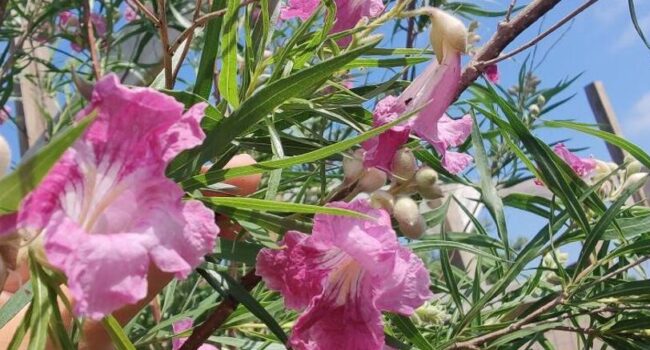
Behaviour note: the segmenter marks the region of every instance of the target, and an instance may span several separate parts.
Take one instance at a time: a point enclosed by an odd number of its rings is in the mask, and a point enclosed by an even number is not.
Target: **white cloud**
[[[627,117],[622,120],[623,127],[625,134],[632,136],[639,136],[648,132],[650,132],[650,92],[646,92],[633,106]]]
[[[628,10],[627,1],[618,0],[606,2],[606,1],[595,4],[593,10],[589,13],[593,14],[593,18],[602,24],[609,25],[613,24],[626,17],[628,17]]]

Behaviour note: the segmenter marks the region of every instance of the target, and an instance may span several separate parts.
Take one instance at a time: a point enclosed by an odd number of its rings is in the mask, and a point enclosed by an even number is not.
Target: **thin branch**
[[[505,328],[462,342],[458,342],[452,345],[449,349],[476,349],[481,345],[491,340],[495,339],[523,328],[527,324],[534,320],[539,316],[559,305],[563,303],[564,299],[564,295],[562,292],[560,295],[522,319]]]
[[[535,45],[543,39],[561,27],[582,12],[595,3],[599,0],[587,0],[584,4],[577,8],[572,12],[555,24],[547,30],[534,38],[520,47],[516,49],[511,52],[487,61],[479,62],[479,64],[487,66],[491,65],[512,57],[518,54]]]
[[[174,82],[176,81],[178,74],[187,55],[191,46],[191,41],[193,40],[193,36],[194,32],[192,32],[189,36],[176,66],[173,73],[172,80]],[[195,6],[195,10],[193,16],[193,23],[199,18],[201,6],[202,4],[202,0],[196,0]],[[176,50],[172,49],[172,55]]]
[[[191,26],[185,29],[177,38],[169,50],[172,55],[179,47],[185,39],[193,35],[194,31],[199,27],[202,26],[212,19],[225,15],[227,13],[227,9],[223,9],[206,14],[200,17],[193,22]],[[241,8],[260,0],[244,0],[239,6]]]
[[[172,69],[172,57],[173,53],[170,51],[169,40],[169,36],[166,17],[166,0],[158,0],[158,8],[159,12],[158,19],[160,24],[159,29],[161,39],[161,43],[163,48],[163,66],[165,78],[165,88],[169,89],[173,88]]]
[[[506,13],[505,20],[506,22],[510,21],[510,18],[512,14],[513,10],[516,5],[517,0],[511,0],[511,2],[508,8]]]
[[[143,4],[138,0],[130,0],[130,2],[136,6],[147,18],[153,22],[156,27],[160,27],[160,22],[158,18]]]
[[[214,310],[206,320],[200,326],[196,327],[191,335],[181,347],[180,350],[197,350],[213,333],[219,329],[237,307],[240,303],[236,299],[229,295],[224,298],[224,299]],[[261,278],[255,274],[255,269],[253,269],[241,278],[240,284],[248,291],[251,291],[261,280]]]
[[[90,52],[94,76],[96,80],[100,79],[102,74],[101,71],[101,66],[97,49],[96,41],[94,33],[94,27],[92,23],[91,17],[90,2],[91,0],[85,0],[83,3],[83,19],[86,37]]]

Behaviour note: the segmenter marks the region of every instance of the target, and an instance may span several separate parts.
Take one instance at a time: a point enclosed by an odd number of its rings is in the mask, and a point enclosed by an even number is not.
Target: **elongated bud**
[[[411,224],[402,222],[398,222],[398,227],[405,237],[412,239],[420,239],[426,230],[426,225],[422,216],[423,215],[418,215],[417,220]]]
[[[382,171],[378,169],[373,167],[366,170],[359,180],[358,185],[358,189],[363,192],[371,193],[379,189],[384,186],[387,180],[387,175]]]
[[[412,198],[405,196],[403,196],[398,198],[395,202],[394,209],[394,216],[397,221],[406,223],[410,224],[414,224],[420,214],[418,206],[416,202]]]
[[[648,174],[649,173],[645,173],[641,172],[642,173],[637,173],[632,175],[627,178],[621,187],[620,191],[622,192],[624,190],[630,187],[633,187],[639,184],[639,182],[644,182],[647,180]]]
[[[343,167],[344,177],[346,182],[352,182],[359,178],[362,174],[364,170],[363,161],[362,162],[363,153],[363,149],[359,149],[352,154],[348,156],[344,154],[343,161]]]
[[[1,136],[0,137],[0,177],[4,176],[5,175],[10,164],[11,156],[11,151],[9,146],[5,139]]]
[[[435,8],[431,8],[427,11],[430,16],[432,25],[431,24],[430,38],[432,47],[439,62],[441,62],[445,53],[444,49],[452,49],[462,53],[466,53],[467,47],[468,32],[463,22],[454,16],[442,10]]]
[[[538,95],[536,103],[539,106],[544,106],[546,103],[546,99],[542,94]]]
[[[402,148],[395,153],[392,164],[392,172],[395,177],[399,180],[405,181],[411,179],[415,174],[417,170],[417,166],[415,157],[410,149],[406,148]]]
[[[382,190],[377,190],[371,194],[370,199],[370,203],[373,208],[380,209],[384,209],[388,212],[392,214],[394,205],[394,197],[389,192]]]

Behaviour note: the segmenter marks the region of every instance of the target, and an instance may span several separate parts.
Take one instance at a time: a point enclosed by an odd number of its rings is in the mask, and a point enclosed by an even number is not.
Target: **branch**
[[[463,72],[461,79],[461,83],[457,91],[457,97],[473,83],[481,74],[485,66],[481,62],[489,61],[499,56],[500,54],[513,40],[561,1],[562,0],[535,0],[518,13],[518,15],[509,21],[500,23],[496,32],[479,52],[474,57],[468,66]]]
[[[539,316],[552,309],[564,301],[564,294],[562,293],[543,306],[533,312],[524,318],[504,328],[463,342],[458,342],[452,345],[449,349],[477,349],[481,345],[489,341],[521,329]]]
[[[159,30],[161,39],[161,43],[163,48],[163,66],[165,78],[165,88],[169,89],[173,89],[172,68],[172,57],[173,53],[170,52],[168,31],[166,16],[166,0],[158,0],[158,7],[159,13],[158,20],[160,25]]]
[[[132,3],[142,12],[143,12],[146,17],[153,22],[156,27],[160,27],[160,22],[158,18],[143,4],[138,0],[131,0],[131,4]]]
[[[83,1],[83,13],[84,11],[83,19],[86,35],[88,45],[91,57],[94,76],[97,81],[101,78],[101,67],[97,50],[96,41],[94,34],[93,26],[90,15],[90,0]]]
[[[207,320],[197,327],[196,327],[191,335],[179,350],[195,350],[199,348],[214,332],[218,330],[221,326],[235,310],[240,302],[228,294],[224,299],[214,310],[210,315]],[[255,274],[255,270],[254,268],[243,276],[240,282],[245,289],[250,292],[261,280],[261,278]]]
[[[199,27],[202,26],[212,19],[225,15],[228,9],[223,9],[206,14],[200,17],[193,22],[191,26],[185,29],[177,38],[173,44],[170,49],[170,54],[173,54],[179,47],[185,39],[193,35],[194,31]],[[239,6],[240,8],[248,5],[259,0],[247,0],[242,2]]]
[[[188,53],[191,46],[191,42],[193,38],[193,31],[189,36],[181,54],[180,58],[173,72],[172,81],[175,82],[185,59]],[[193,22],[195,22],[199,16],[202,3],[202,0],[196,0],[195,6],[195,10],[193,16]],[[170,48],[172,56],[176,49]]]
[[[598,1],[599,0],[589,0],[562,19],[554,25],[525,44],[518,48],[507,54],[502,55],[491,60],[480,62],[479,63],[484,66],[488,66],[504,60],[514,56],[533,46],[546,37],[558,29],[579,14]]]

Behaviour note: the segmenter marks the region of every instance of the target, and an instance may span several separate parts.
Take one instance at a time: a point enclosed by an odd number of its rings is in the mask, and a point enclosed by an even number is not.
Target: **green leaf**
[[[19,205],[23,198],[35,188],[68,148],[81,136],[91,122],[94,120],[96,113],[94,112],[89,115],[77,125],[63,132],[31,157],[27,159],[14,171],[0,180],[0,187],[2,190],[0,193],[0,214],[12,212],[18,210]]]
[[[614,286],[610,286],[601,292],[595,294],[590,297],[590,300],[596,300],[608,298],[615,298],[633,296],[646,296],[650,295],[650,280],[643,280],[639,281],[632,281],[624,282]]]
[[[239,302],[266,325],[273,334],[283,343],[287,343],[288,339],[287,335],[278,323],[254,297],[242,286],[235,280],[225,273],[210,271],[200,268],[196,270],[212,287],[224,297],[232,297]]]
[[[238,108],[240,104],[239,100],[237,82],[237,72],[238,68],[237,57],[237,20],[240,0],[227,0],[228,4],[222,36],[222,66],[220,71],[218,84],[220,93],[226,101],[228,101],[233,108]]]
[[[265,248],[262,245],[240,241],[236,241],[228,239],[219,239],[219,243],[215,254],[217,258],[233,261],[243,262],[250,265],[255,265],[257,255],[262,248]]]
[[[23,284],[19,290],[13,295],[9,299],[5,304],[0,307],[0,328],[4,327],[8,322],[12,319],[32,300],[33,294],[31,290],[31,281],[26,282],[28,283]]]
[[[638,21],[635,8],[634,0],[628,0],[629,10],[633,25],[640,38],[641,38],[646,47],[650,49],[650,43],[645,36],[641,27]]]
[[[364,214],[349,210],[332,207],[284,202],[252,198],[238,197],[203,197],[199,200],[219,206],[228,206],[236,208],[242,208],[250,210],[291,213],[316,214],[324,214],[346,216],[371,220],[374,219]]]
[[[394,126],[403,122],[414,115],[417,111],[401,117],[392,122],[377,128],[372,129],[357,136],[322,148],[317,150],[300,155],[277,160],[265,161],[254,165],[217,170],[194,176],[188,179],[181,181],[180,184],[186,191],[192,191],[233,177],[268,172],[276,169],[287,168],[296,165],[310,163],[344,151],[366,140],[378,135]],[[225,119],[230,121],[230,118]]]
[[[205,99],[209,97],[212,90],[212,86],[215,70],[215,64],[219,48],[220,38],[220,34],[223,20],[223,16],[218,16],[208,23],[204,38],[204,44],[198,69],[193,92],[197,95]],[[213,0],[210,11],[215,12],[225,8],[226,0]]]
[[[203,145],[196,150],[197,156],[194,160],[192,169],[196,169],[216,155],[223,153],[229,146],[232,140],[243,134],[283,103],[291,98],[300,96],[311,89],[319,86],[334,73],[363,53],[378,44],[380,40],[376,39],[365,45],[300,71],[286,78],[280,79],[264,87],[248,99],[231,115],[223,120],[220,125],[207,135]],[[187,162],[180,162],[172,172],[188,166]]]
[[[505,248],[506,259],[510,260],[510,254],[509,241],[506,222],[503,207],[503,203],[497,192],[489,166],[488,159],[484,146],[482,136],[475,118],[473,118],[472,141],[475,151],[474,156],[480,178],[480,184],[483,202],[493,218],[496,224],[498,233]]]
[[[135,346],[131,342],[118,322],[112,315],[108,315],[102,319],[102,323],[105,329],[109,335],[111,339],[114,346],[119,350],[135,350]]]
[[[434,348],[432,344],[424,337],[410,319],[407,317],[400,315],[393,314],[390,317],[392,321],[407,339],[413,343],[418,349],[427,350],[433,350]]]

